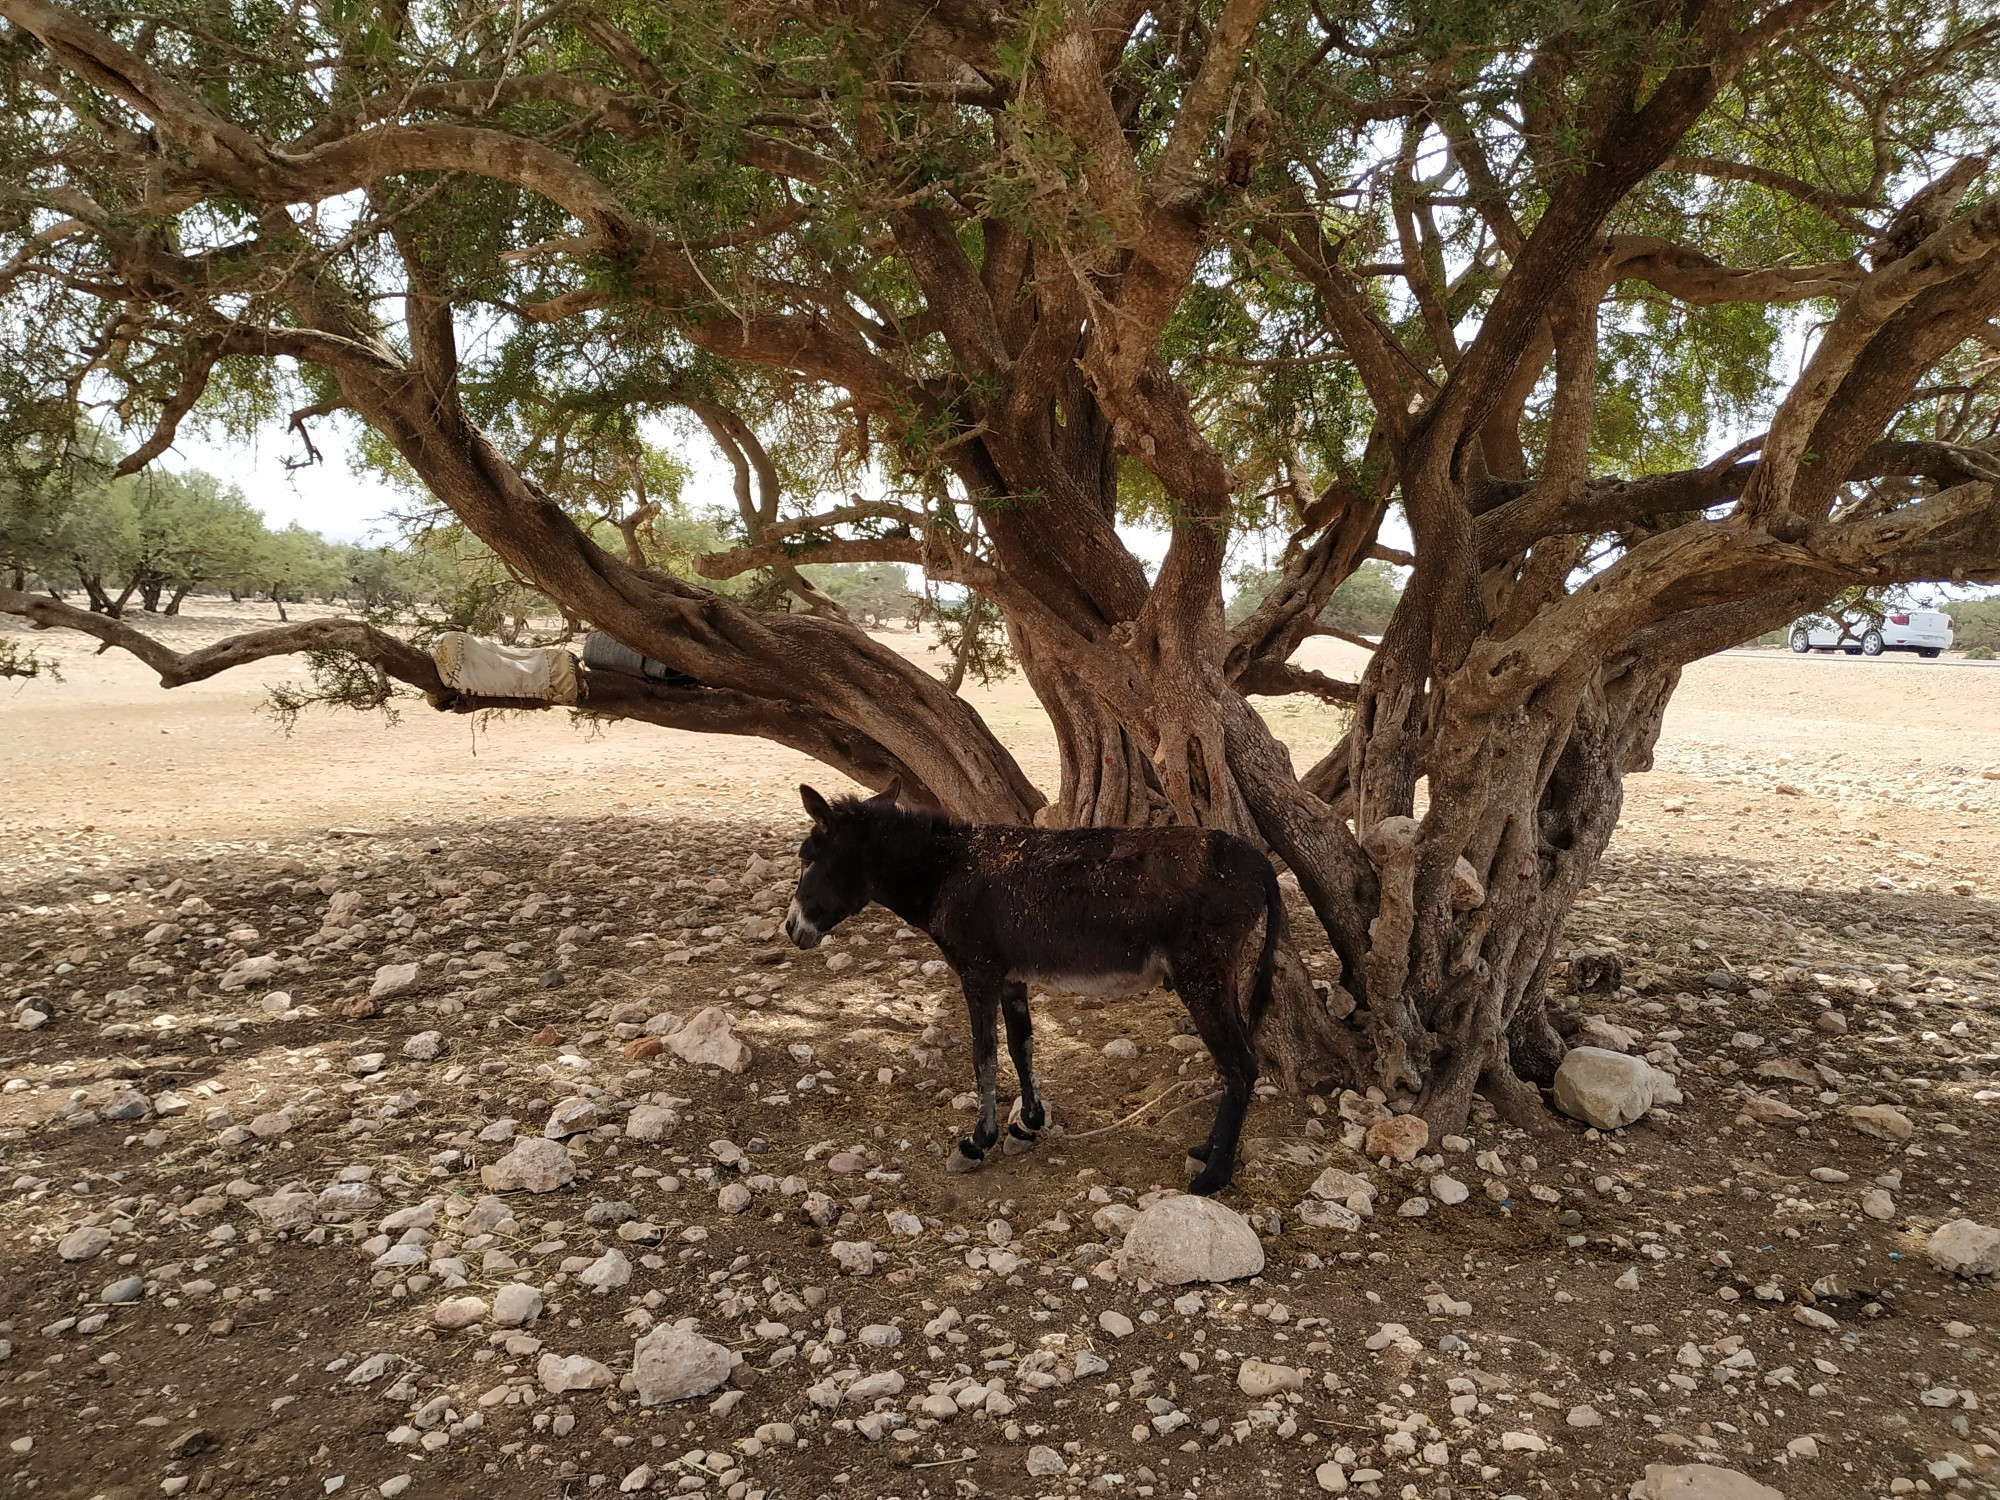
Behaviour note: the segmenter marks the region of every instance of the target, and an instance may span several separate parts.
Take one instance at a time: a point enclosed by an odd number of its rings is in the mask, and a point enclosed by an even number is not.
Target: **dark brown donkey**
[[[1271,995],[1274,955],[1285,917],[1273,867],[1257,848],[1227,833],[1179,827],[1061,830],[969,825],[896,805],[898,783],[872,799],[828,801],[808,785],[799,789],[814,826],[801,848],[802,873],[786,919],[786,933],[801,949],[812,949],[839,923],[874,901],[929,934],[960,978],[967,1004],[980,1103],[978,1122],[947,1164],[952,1171],[975,1171],[998,1140],[996,1010],[1004,1017],[1009,1049],[1021,1086],[1019,1119],[1008,1127],[1008,1151],[1026,1150],[1048,1119],[1033,1074],[1028,984],[1093,993],[1134,993],[1162,984],[1180,994],[1225,1086],[1208,1139],[1188,1152],[1200,1166],[1190,1190],[1201,1195],[1219,1191],[1233,1176],[1238,1138],[1258,1073],[1252,1042]]]

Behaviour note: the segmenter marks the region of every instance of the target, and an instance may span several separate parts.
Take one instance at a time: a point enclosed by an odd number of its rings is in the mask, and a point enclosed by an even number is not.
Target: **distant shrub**
[[[1952,618],[1957,645],[1967,648],[1984,648],[1990,656],[1975,659],[1989,659],[1992,651],[2000,646],[2000,599],[1981,599],[1945,604],[1944,611]]]

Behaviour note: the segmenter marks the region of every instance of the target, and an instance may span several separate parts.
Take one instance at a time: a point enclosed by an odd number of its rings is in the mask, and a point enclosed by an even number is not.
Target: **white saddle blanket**
[[[506,646],[461,632],[449,632],[438,638],[432,653],[444,682],[466,696],[566,704],[574,704],[578,697],[577,659],[561,648],[520,648]]]

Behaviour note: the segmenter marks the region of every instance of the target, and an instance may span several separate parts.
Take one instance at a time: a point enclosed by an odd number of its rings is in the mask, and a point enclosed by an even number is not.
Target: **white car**
[[[1877,625],[1863,616],[1844,626],[1828,617],[1816,616],[1797,621],[1790,632],[1790,647],[1801,655],[1813,650],[1842,650],[1851,655],[1879,656],[1886,651],[1913,651],[1925,658],[1936,658],[1953,644],[1953,626],[1949,615],[1935,609],[1911,608],[1887,613]]]

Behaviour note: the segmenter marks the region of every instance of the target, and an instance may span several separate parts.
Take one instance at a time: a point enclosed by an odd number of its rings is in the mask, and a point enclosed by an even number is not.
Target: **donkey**
[[[1180,994],[1225,1086],[1208,1138],[1187,1152],[1197,1170],[1190,1191],[1212,1195],[1231,1182],[1242,1123],[1259,1073],[1253,1043],[1271,996],[1275,951],[1284,930],[1284,908],[1272,865],[1256,847],[1224,832],[1181,827],[1058,830],[972,825],[898,806],[899,780],[873,798],[829,801],[808,785],[799,789],[813,827],[799,850],[803,869],[786,918],[786,934],[800,949],[813,949],[840,923],[874,901],[930,935],[960,979],[968,1010],[979,1099],[978,1122],[946,1164],[954,1172],[976,1171],[998,1140],[996,1010],[1004,1017],[1009,1051],[1020,1085],[1018,1119],[1009,1123],[1006,1151],[1029,1150],[1048,1118],[1033,1068],[1028,984],[1092,993],[1138,993],[1159,984]]]

